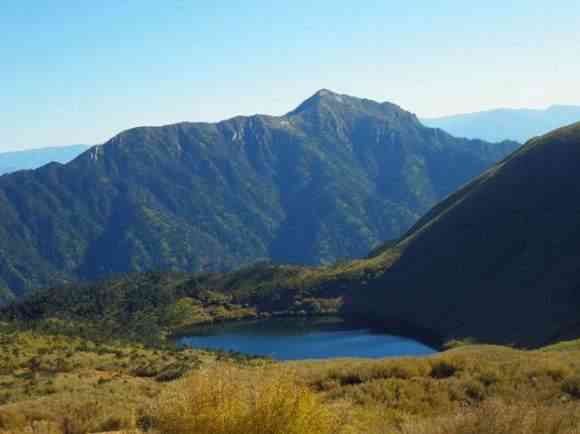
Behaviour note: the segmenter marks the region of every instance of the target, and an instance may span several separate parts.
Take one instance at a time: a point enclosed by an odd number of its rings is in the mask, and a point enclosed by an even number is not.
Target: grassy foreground
[[[151,349],[139,344],[99,343],[84,339],[11,330],[0,326],[0,433],[67,434],[114,431],[153,432],[173,434],[286,434],[376,433],[411,434],[543,433],[564,434],[580,432],[580,342],[570,342],[536,351],[524,351],[505,347],[476,345],[460,346],[428,358],[408,358],[377,360],[349,359],[276,363],[261,359],[249,359],[192,350]]]

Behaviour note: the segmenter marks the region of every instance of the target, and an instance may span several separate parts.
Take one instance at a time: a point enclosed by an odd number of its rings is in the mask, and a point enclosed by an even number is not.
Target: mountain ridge
[[[383,240],[397,238],[431,206],[497,160],[495,145],[480,141],[456,139],[443,131],[424,128],[413,115],[394,105],[320,91],[286,115],[277,117],[264,115],[240,116],[213,124],[185,122],[159,127],[138,127],[121,132],[103,145],[95,146],[65,165],[48,165],[34,171],[20,172],[0,178],[0,203],[4,211],[0,216],[0,282],[20,295],[33,288],[85,279],[97,279],[112,273],[153,270],[198,271],[227,270],[262,259],[299,264],[329,263],[344,258],[362,257]],[[500,153],[518,143],[499,143]]]
[[[396,242],[391,241],[365,259],[314,268],[263,263],[228,273],[141,273],[85,286],[73,285],[37,292],[1,311],[8,319],[41,320],[54,317],[68,320],[109,318],[116,327],[139,330],[142,325],[142,312],[156,312],[151,321],[158,326],[162,325],[157,319],[189,298],[197,308],[184,321],[215,321],[225,315],[229,319],[256,318],[278,314],[297,316],[320,313],[324,309],[356,319],[367,325],[379,326],[390,333],[412,336],[439,347],[453,339],[470,339],[476,342],[538,348],[551,343],[578,338],[580,334],[580,273],[577,266],[580,256],[579,203],[568,198],[580,195],[580,181],[577,176],[580,165],[580,127],[579,123],[533,140],[443,200],[413,226]],[[217,302],[226,310],[213,310]]]
[[[513,140],[523,143],[534,137],[544,135],[551,131],[576,122],[580,121],[580,106],[555,104],[543,109],[525,109],[503,108],[446,116],[420,119],[424,124],[431,127],[443,129],[458,137],[477,138],[490,141]]]
[[[63,164],[70,161],[91,147],[87,145],[69,145],[67,146],[61,146],[37,148],[17,151],[8,151],[0,153],[0,175],[22,170],[30,170],[35,169],[51,162],[58,162]]]

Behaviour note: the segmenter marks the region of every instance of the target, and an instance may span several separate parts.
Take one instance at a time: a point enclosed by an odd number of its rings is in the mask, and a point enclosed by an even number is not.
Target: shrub
[[[501,374],[497,371],[496,371],[489,369],[480,373],[477,377],[477,378],[482,384],[486,386],[490,386],[500,382],[501,378]]]
[[[131,375],[138,377],[150,378],[155,377],[159,374],[159,372],[155,367],[151,366],[139,366],[130,371]]]
[[[464,383],[465,392],[468,397],[472,400],[476,401],[480,401],[484,399],[485,395],[485,389],[483,385],[479,382],[474,380],[469,380]]]
[[[152,423],[155,429],[166,434],[332,434],[340,431],[340,420],[315,394],[305,387],[298,384],[290,375],[265,369],[242,369],[227,367],[221,367],[197,372],[182,381],[170,392],[163,395],[153,410]]]
[[[563,381],[562,386],[562,390],[566,393],[577,399],[580,399],[580,376],[575,376],[567,378]]]
[[[458,370],[455,366],[444,360],[439,360],[434,362],[432,366],[431,373],[431,378],[442,379],[453,377]]]
[[[190,370],[187,366],[173,365],[168,367],[167,367],[155,377],[156,381],[161,382],[168,382],[176,380],[180,378],[186,374]]]

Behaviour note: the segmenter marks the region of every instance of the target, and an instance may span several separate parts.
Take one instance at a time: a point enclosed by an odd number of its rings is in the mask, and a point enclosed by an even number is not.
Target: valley
[[[329,0],[280,2],[128,1],[2,1],[0,60],[0,434],[580,434],[580,98],[578,53],[580,1],[565,0],[368,2]]]

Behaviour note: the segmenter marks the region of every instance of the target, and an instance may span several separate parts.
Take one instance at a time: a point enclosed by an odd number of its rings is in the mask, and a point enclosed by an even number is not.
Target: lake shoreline
[[[414,326],[408,322],[401,320],[392,319],[388,320],[365,318],[351,313],[343,314],[338,312],[320,313],[294,314],[286,313],[260,315],[237,318],[214,319],[210,321],[206,321],[195,324],[173,331],[167,337],[168,341],[176,342],[181,339],[195,334],[195,330],[201,327],[208,327],[239,323],[258,322],[263,322],[275,319],[293,319],[297,320],[306,319],[329,318],[341,318],[345,323],[354,327],[367,328],[376,333],[388,335],[398,336],[403,338],[415,340],[439,352],[443,351],[445,342],[443,338],[429,330]]]
[[[316,316],[292,316],[206,324],[190,328],[187,333],[182,333],[175,340],[176,345],[194,348],[227,351],[269,357],[280,361],[289,360],[340,358],[377,358],[411,356],[425,356],[437,353],[438,349],[407,336],[397,335],[363,321],[343,317],[339,315],[320,315]]]

